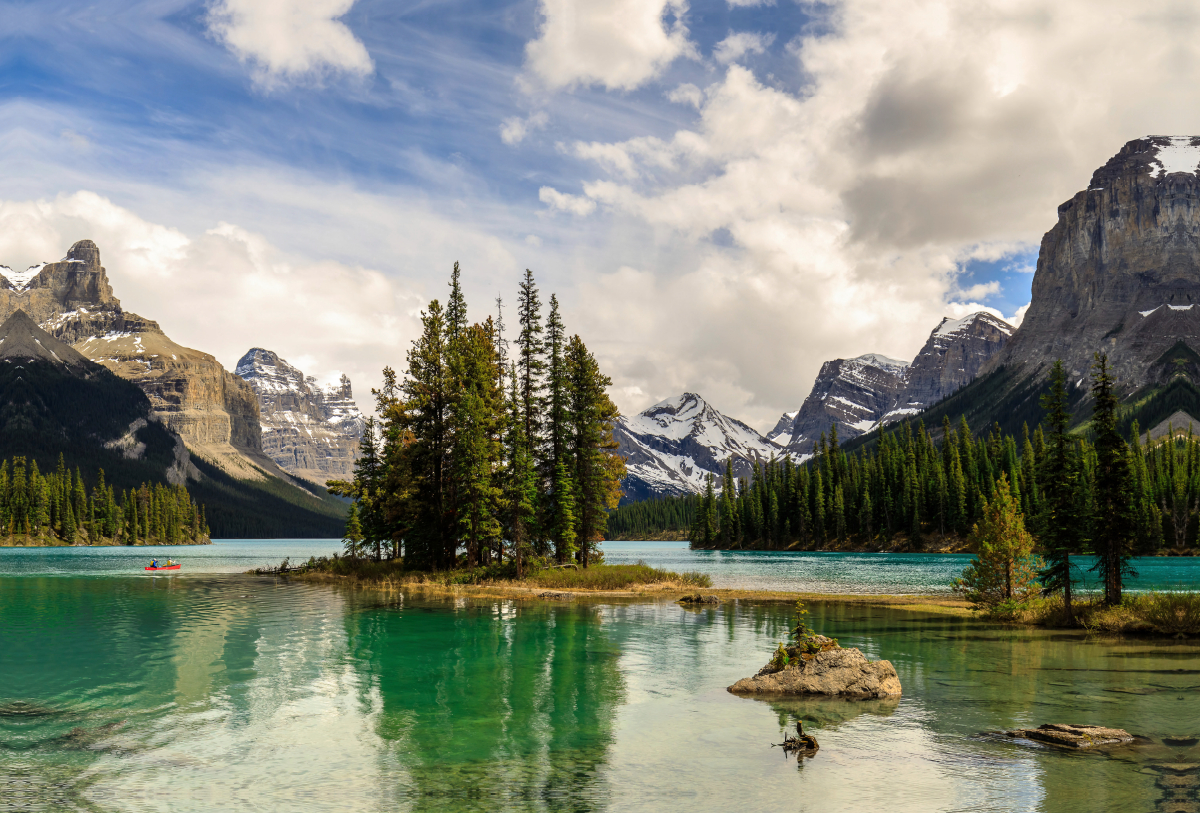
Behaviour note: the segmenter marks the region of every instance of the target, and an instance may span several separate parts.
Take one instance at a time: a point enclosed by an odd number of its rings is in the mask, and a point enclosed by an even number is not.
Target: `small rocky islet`
[[[756,675],[742,679],[727,688],[729,692],[739,695],[800,695],[868,699],[898,697],[903,692],[895,667],[887,660],[871,661],[857,648],[842,648],[835,640],[822,635],[813,635],[801,643],[781,647],[771,661],[761,668]]]

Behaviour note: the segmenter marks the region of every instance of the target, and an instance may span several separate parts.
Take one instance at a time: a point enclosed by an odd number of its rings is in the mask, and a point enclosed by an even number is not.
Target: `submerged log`
[[[1005,732],[1008,737],[1023,739],[1066,748],[1085,749],[1109,745],[1118,745],[1133,742],[1136,738],[1124,730],[1085,725],[1055,724],[1044,724],[1035,729],[1024,729]]]

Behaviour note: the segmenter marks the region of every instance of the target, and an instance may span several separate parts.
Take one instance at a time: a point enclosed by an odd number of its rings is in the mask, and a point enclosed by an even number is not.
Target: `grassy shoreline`
[[[699,593],[724,601],[747,601],[771,603],[819,602],[896,607],[962,616],[971,613],[970,604],[954,595],[826,594],[803,592],[721,588],[712,588],[710,576],[698,573],[678,573],[652,568],[642,563],[631,565],[598,565],[578,570],[551,568],[541,569],[519,580],[507,568],[482,568],[431,573],[405,571],[399,562],[350,561],[343,558],[311,561],[279,575],[307,582],[342,585],[364,590],[409,591],[438,595],[543,600],[585,600],[632,599],[675,600]]]

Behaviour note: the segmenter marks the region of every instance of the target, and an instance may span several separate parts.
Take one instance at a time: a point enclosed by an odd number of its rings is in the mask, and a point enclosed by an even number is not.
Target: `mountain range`
[[[802,459],[835,421],[840,438],[854,444],[874,427],[921,420],[936,433],[943,419],[965,418],[976,432],[995,423],[1011,434],[1042,420],[1041,401],[1053,363],[1061,359],[1067,374],[1075,426],[1088,421],[1092,368],[1098,353],[1105,354],[1121,402],[1121,430],[1155,427],[1168,420],[1193,423],[1200,406],[1200,136],[1149,136],[1128,142],[1092,176],[1088,185],[1058,207],[1057,221],[1042,237],[1029,306],[1018,330],[983,312],[940,324],[910,364],[873,354],[826,362],[802,408],[785,414],[767,436],[741,439],[742,469],[772,454]],[[631,464],[627,483],[630,494],[695,492],[729,445],[723,440],[683,458],[678,446],[650,461],[644,455],[663,447],[662,437],[679,435],[681,427],[654,427],[639,416],[623,421],[620,433],[634,437],[644,454]],[[667,401],[641,414],[660,413]]]
[[[750,477],[755,464],[786,455],[799,462],[812,455],[820,437],[836,424],[839,438],[848,441],[917,413],[968,384],[1013,335],[1014,327],[984,311],[956,319],[943,318],[911,363],[873,353],[824,363],[807,398],[798,410],[784,414],[765,438],[743,422],[723,415],[696,393],[687,393],[659,403],[634,416],[620,418],[613,432],[621,454],[627,455],[627,475],[623,483],[626,502],[669,494],[702,492],[707,474],[721,474],[726,460],[731,458],[735,477]]]
[[[189,489],[209,506],[209,523],[215,536],[339,535],[344,507],[324,492],[319,477],[323,472],[340,479],[352,464],[362,426],[345,380],[342,403],[329,411],[328,427],[317,419],[308,426],[314,436],[325,430],[324,447],[337,446],[336,462],[324,467],[294,454],[296,443],[285,454],[263,436],[272,437],[276,412],[264,409],[264,394],[255,384],[225,370],[213,355],[176,344],[153,320],[125,311],[114,294],[95,242],[85,239],[74,244],[60,262],[37,264],[20,273],[0,265],[0,318],[6,338],[0,344],[6,378],[0,381],[0,416],[7,416],[6,454],[21,448],[39,459],[58,452],[90,468],[101,466],[108,472],[130,467],[132,459],[143,461],[136,474],[143,479],[189,480]],[[41,428],[23,441],[11,428],[22,425]],[[83,410],[68,414],[58,407],[61,400]],[[278,405],[282,393],[274,392],[268,402]]]

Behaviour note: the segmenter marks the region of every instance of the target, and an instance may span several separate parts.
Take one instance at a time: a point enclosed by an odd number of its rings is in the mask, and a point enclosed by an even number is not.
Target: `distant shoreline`
[[[170,543],[163,542],[149,543],[140,542],[130,545],[120,542],[108,540],[85,544],[77,543],[69,543],[58,540],[51,541],[45,540],[30,540],[26,538],[9,537],[0,539],[0,547],[15,548],[74,548],[93,547],[100,548],[115,547],[144,548],[212,545],[212,539],[200,541],[185,541]]]

